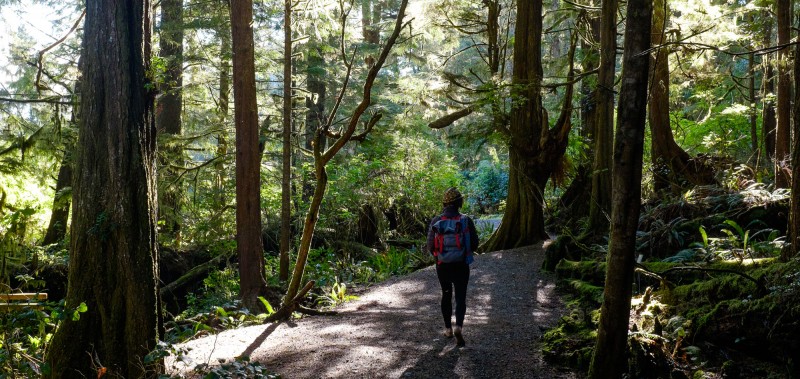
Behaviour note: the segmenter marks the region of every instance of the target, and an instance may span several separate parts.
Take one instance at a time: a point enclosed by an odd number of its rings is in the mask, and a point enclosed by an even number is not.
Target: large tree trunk
[[[511,114],[509,153],[509,185],[505,211],[500,227],[484,245],[483,250],[488,251],[499,250],[532,244],[547,238],[544,227],[543,208],[543,194],[550,171],[555,167],[538,167],[532,163],[539,154],[539,137],[547,127],[542,106],[541,91],[542,72],[541,53],[542,27],[542,0],[518,2],[513,64],[513,77],[514,89],[511,96],[518,100]]]
[[[45,236],[41,245],[48,245],[62,241],[66,235],[70,205],[70,197],[65,195],[65,190],[72,185],[72,165],[69,147],[64,153],[57,178],[51,216]]]
[[[289,257],[289,251],[291,247],[291,182],[292,154],[291,147],[293,94],[292,87],[292,30],[291,26],[292,20],[292,0],[286,0],[284,4],[284,61],[283,118],[282,175],[281,186],[282,190],[280,240],[280,250],[279,281],[288,281]]]
[[[629,0],[627,7],[622,80],[617,118],[619,123],[615,137],[611,228],[605,286],[597,341],[589,372],[589,378],[620,378],[626,371],[627,364],[628,328],[633,276],[636,235],[640,211],[643,149],[646,114],[649,56],[644,53],[650,46],[650,31],[652,15],[652,2],[645,0]]]
[[[655,50],[651,62],[651,73],[652,81],[650,90],[649,113],[651,136],[651,154],[654,170],[654,189],[658,192],[672,189],[676,192],[680,192],[686,182],[692,185],[706,185],[716,183],[713,169],[690,157],[688,153],[675,142],[670,123],[669,106],[669,79],[668,48],[664,45],[667,41],[665,32],[667,9],[667,3],[663,0],[655,0],[653,4],[653,13],[651,33],[651,41],[653,46],[663,46]]]
[[[592,173],[591,198],[589,205],[589,220],[588,231],[592,234],[606,234],[609,225],[608,216],[610,210],[611,196],[611,172],[614,119],[613,115],[614,99],[614,88],[617,42],[617,16],[618,0],[603,0],[602,5],[600,27],[600,50],[601,54],[597,89],[595,95],[597,105],[594,135],[594,160]]]
[[[481,248],[485,252],[533,244],[548,237],[544,229],[543,194],[548,179],[556,168],[566,149],[567,137],[571,128],[570,117],[573,86],[569,84],[565,92],[561,115],[552,131],[548,127],[548,122],[542,106],[541,89],[542,74],[541,53],[542,27],[542,0],[518,3],[514,57],[512,97],[516,100],[511,115],[511,123],[508,130],[509,146],[509,186],[505,212],[500,227]],[[574,72],[572,67],[576,40],[573,36],[570,52],[570,67],[567,82],[572,83]]]
[[[182,0],[161,0],[161,9],[160,55],[166,62],[166,69],[162,94],[159,98],[156,110],[156,125],[159,132],[178,137],[182,132],[182,102],[183,28],[183,5]],[[163,150],[162,157],[164,168],[159,200],[160,217],[164,222],[159,232],[173,238],[176,244],[180,243],[181,218],[180,211],[181,183],[179,176],[172,165],[183,166],[184,161],[182,147],[172,144]]]
[[[791,76],[789,58],[789,46],[778,50],[777,72],[778,76],[777,100],[777,121],[775,153],[775,188],[787,188],[790,184],[788,168],[790,157],[790,116]],[[790,41],[790,29],[792,18],[792,0],[777,0],[777,24],[778,46],[787,45]]]
[[[264,258],[261,234],[260,197],[260,161],[258,120],[255,79],[252,0],[232,0],[231,5],[231,19],[233,50],[233,73],[234,106],[236,130],[236,201],[237,245],[240,280],[240,294],[243,305],[252,310],[263,308],[258,297],[266,294],[266,281],[264,275]]]
[[[154,376],[160,369],[143,364],[143,358],[155,347],[159,337],[160,304],[157,291],[156,192],[156,132],[153,114],[153,96],[146,85],[150,54],[151,21],[149,1],[87,1],[81,67],[79,138],[76,150],[69,268],[66,307],[72,309],[85,302],[87,310],[77,321],[65,320],[54,334],[47,359],[51,370],[46,376],[52,378],[80,378],[101,376],[97,371],[102,367],[108,370],[104,376],[134,378]]]

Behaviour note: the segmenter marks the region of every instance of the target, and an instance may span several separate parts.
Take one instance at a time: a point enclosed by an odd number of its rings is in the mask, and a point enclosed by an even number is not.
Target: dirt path
[[[262,325],[232,330],[185,343],[195,364],[205,362],[216,363],[220,359],[230,360],[239,355],[247,355],[285,378],[578,378],[577,374],[547,365],[542,358],[539,340],[545,328],[555,324],[564,309],[555,291],[552,277],[539,272],[543,255],[540,246],[479,255],[473,264],[467,301],[468,308],[464,328],[466,347],[457,349],[453,339],[444,338],[439,302],[440,288],[432,267],[376,285],[359,298],[340,307],[338,316],[306,318],[288,323]]]

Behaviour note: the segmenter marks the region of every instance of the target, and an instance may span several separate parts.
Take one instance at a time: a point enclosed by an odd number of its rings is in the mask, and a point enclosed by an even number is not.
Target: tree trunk
[[[261,234],[260,197],[260,165],[258,120],[255,77],[253,28],[252,30],[253,12],[252,0],[232,0],[231,5],[231,19],[233,50],[233,73],[234,107],[236,130],[236,199],[237,247],[239,263],[240,285],[240,294],[243,306],[254,311],[263,307],[257,297],[266,295],[266,281],[264,275],[264,259]]]
[[[788,228],[787,233],[789,237],[789,248],[784,248],[782,252],[782,259],[787,262],[791,257],[796,257],[800,251],[800,91],[795,90],[793,109],[795,117],[792,124],[793,128],[793,132],[791,176],[791,195]],[[800,45],[795,45],[795,59],[793,63],[795,88],[800,88],[800,60],[796,59],[800,56]]]
[[[775,157],[774,161],[775,175],[775,188],[788,188],[790,183],[788,163],[790,159],[790,144],[791,140],[790,129],[790,114],[791,78],[789,58],[789,46],[778,50],[777,71],[778,79],[777,98],[777,125],[775,143]],[[790,29],[792,18],[792,0],[777,0],[777,24],[778,46],[787,45],[790,41]]]
[[[653,46],[664,46],[655,50],[651,60],[651,73],[652,81],[650,90],[649,113],[651,136],[651,155],[654,172],[654,186],[657,193],[671,189],[678,194],[687,182],[692,185],[707,185],[716,183],[713,169],[708,167],[698,160],[694,160],[675,142],[670,123],[669,106],[669,80],[668,49],[665,45],[667,41],[665,32],[667,9],[666,0],[655,0],[653,4],[653,12],[651,34],[651,42]]]
[[[376,45],[380,43],[380,32],[377,25],[380,21],[380,5],[376,2],[379,0],[361,0],[362,10],[362,34],[365,42],[367,43]]]
[[[47,359],[50,369],[47,378],[81,378],[102,376],[97,370],[105,368],[107,377],[155,377],[160,368],[143,364],[143,358],[159,341],[160,305],[157,288],[156,195],[156,132],[153,113],[153,94],[148,92],[147,77],[150,55],[151,20],[149,1],[87,1],[81,66],[79,140],[76,148],[70,250],[70,262],[66,308],[73,309],[83,302],[87,308],[78,321],[66,320],[60,325],[53,338]]]
[[[230,100],[230,96],[231,66],[230,62],[232,54],[231,41],[231,29],[224,26],[218,29],[217,32],[220,44],[219,91],[218,110],[217,108],[218,120],[218,127],[220,131],[217,135],[217,160],[214,166],[216,177],[216,202],[221,208],[227,205],[225,189],[225,180],[227,176],[225,172],[225,156],[227,156],[228,150],[227,132],[226,130]],[[221,5],[221,12],[230,18],[229,6],[224,1]]]
[[[375,124],[380,120],[380,114],[374,116],[367,122],[367,126],[364,132],[356,136],[355,132],[361,118],[371,104],[371,91],[378,74],[390,52],[395,44],[404,26],[403,21],[408,0],[403,0],[400,5],[393,32],[386,42],[374,64],[369,69],[363,88],[363,96],[351,115],[348,121],[329,148],[323,150],[320,140],[324,139],[330,131],[335,114],[329,116],[324,126],[317,132],[313,149],[316,186],[305,219],[296,261],[290,283],[280,309],[273,315],[271,319],[287,319],[296,308],[299,295],[303,293],[300,288],[316,224],[318,220],[319,211],[328,183],[326,168],[329,161],[349,142],[355,138],[364,138]],[[346,65],[347,70],[345,83],[349,82],[353,61]],[[311,285],[307,283],[306,288]]]
[[[62,241],[66,235],[70,205],[70,197],[65,195],[65,190],[72,185],[72,164],[68,147],[65,152],[61,163],[57,179],[56,184],[51,217],[48,226],[42,245],[48,245]]]
[[[542,0],[518,3],[514,57],[512,97],[516,100],[511,112],[511,124],[508,130],[509,150],[509,186],[506,204],[506,210],[499,228],[480,249],[484,251],[494,251],[532,244],[547,238],[544,227],[543,193],[547,181],[556,168],[566,149],[567,137],[571,128],[570,117],[573,86],[567,85],[561,115],[551,131],[542,106],[541,89],[542,72],[541,55],[542,25]],[[574,52],[577,41],[573,35],[570,51],[570,64],[568,82],[572,84]]]
[[[594,135],[594,160],[592,177],[591,198],[589,205],[589,220],[588,231],[592,234],[605,234],[608,229],[611,198],[611,173],[614,120],[613,114],[614,100],[614,88],[617,42],[617,16],[618,0],[603,0],[602,5],[600,27],[600,65],[598,75],[598,83],[595,97],[597,101],[596,117]]]
[[[759,155],[759,143],[757,125],[757,109],[756,86],[755,54],[752,53],[748,55],[748,62],[749,84],[748,89],[749,109],[749,118],[751,137],[751,149],[757,158]]]
[[[561,209],[558,214],[560,219],[577,220],[588,215],[590,209],[585,205],[589,204],[592,188],[591,183],[592,177],[591,172],[594,161],[594,151],[593,142],[596,131],[597,117],[597,102],[596,95],[598,87],[596,76],[588,75],[581,80],[580,91],[581,95],[580,106],[580,118],[581,122],[580,137],[586,144],[581,155],[587,158],[581,161],[579,165],[575,170],[576,174],[568,187],[563,193],[559,200],[558,205]],[[600,41],[600,18],[588,16],[587,20],[591,41],[586,38],[581,38],[581,49],[584,55],[582,63],[582,71],[586,72],[597,69],[599,62],[599,51],[594,46]],[[593,2],[592,6],[597,6]]]
[[[178,137],[182,132],[182,87],[183,43],[183,5],[182,0],[161,0],[161,9],[160,55],[166,62],[166,69],[162,94],[159,98],[156,110],[156,125],[159,132]],[[172,165],[183,166],[183,151],[181,147],[173,143],[162,149],[163,163],[164,167],[161,181],[163,185],[160,192],[159,213],[164,222],[159,232],[174,239],[178,246],[180,242],[181,219],[180,210],[181,185],[179,175]]]
[[[652,2],[645,0],[629,0],[627,7],[622,80],[617,118],[619,123],[615,137],[611,228],[605,286],[597,341],[589,372],[589,378],[620,378],[626,372],[628,328],[633,276],[636,235],[640,212],[643,147],[646,113],[649,57],[644,53],[650,46],[650,33],[652,14]]]
[[[283,282],[288,281],[289,253],[291,246],[291,179],[292,157],[291,146],[293,93],[292,88],[292,30],[291,26],[292,18],[292,0],[286,0],[284,4],[284,59],[283,122],[282,181],[281,223],[280,234],[280,251],[279,280]]]
[[[776,121],[775,104],[772,95],[774,92],[774,70],[772,61],[768,55],[764,55],[764,61],[765,71],[763,79],[763,92],[762,129],[763,144],[764,150],[768,159],[774,159],[776,141],[775,140]]]

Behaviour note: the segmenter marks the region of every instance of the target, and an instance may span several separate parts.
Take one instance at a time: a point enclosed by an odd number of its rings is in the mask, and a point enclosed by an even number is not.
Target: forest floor
[[[554,277],[540,271],[544,252],[540,245],[490,253],[477,256],[472,266],[467,301],[467,313],[464,326],[465,347],[457,348],[454,339],[444,337],[440,303],[440,288],[433,266],[405,276],[392,278],[361,293],[358,299],[346,303],[337,308],[338,315],[308,317],[287,322],[246,327],[227,331],[187,342],[180,347],[190,348],[188,355],[193,361],[189,366],[168,360],[167,364],[173,375],[191,375],[190,369],[199,363],[218,364],[222,360],[231,361],[240,356],[248,356],[284,378],[579,378],[581,374],[547,364],[542,357],[540,340],[545,329],[555,325],[565,309],[556,291]]]

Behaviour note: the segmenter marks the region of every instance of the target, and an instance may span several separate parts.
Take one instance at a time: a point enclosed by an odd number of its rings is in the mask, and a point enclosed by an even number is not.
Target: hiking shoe
[[[453,329],[451,328],[446,328],[444,332],[444,336],[448,338],[454,337],[453,336]]]
[[[462,328],[459,326],[455,326],[453,329],[453,333],[456,338],[456,342],[458,347],[464,346],[465,344],[464,337],[463,339],[462,332]]]

